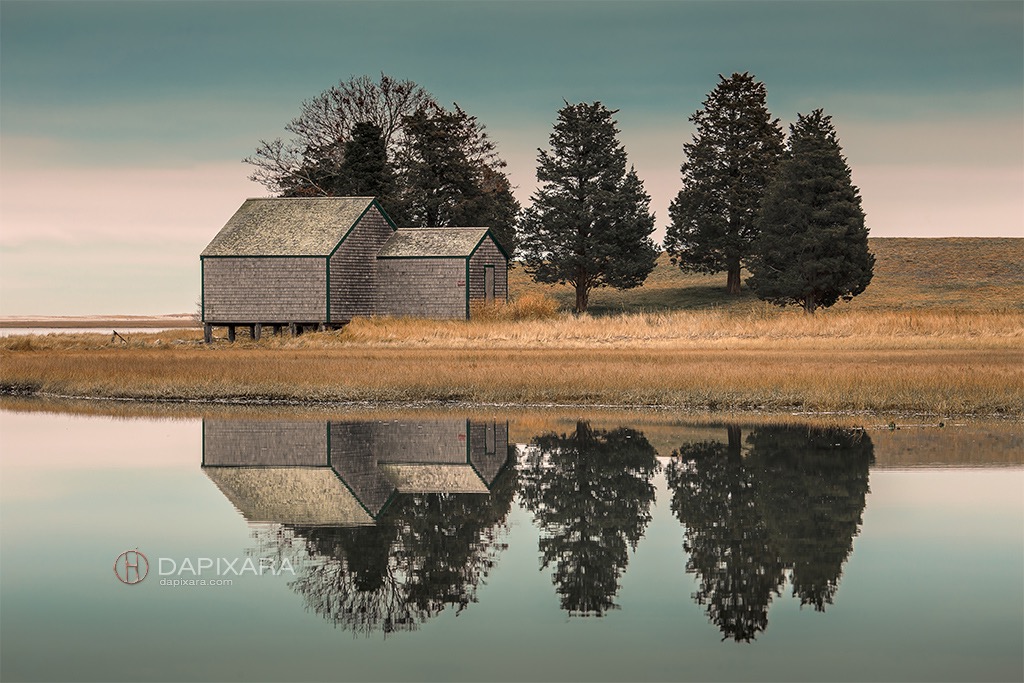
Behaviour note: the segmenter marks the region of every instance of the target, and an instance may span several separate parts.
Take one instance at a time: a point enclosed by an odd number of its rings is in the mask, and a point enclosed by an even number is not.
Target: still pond
[[[0,678],[6,681],[206,681],[410,681],[1023,680],[1024,671],[1024,438],[1019,424],[846,428],[781,419],[744,424],[626,414],[589,416],[327,415],[291,419],[254,412],[183,419],[110,417],[36,411],[22,403],[0,412]]]

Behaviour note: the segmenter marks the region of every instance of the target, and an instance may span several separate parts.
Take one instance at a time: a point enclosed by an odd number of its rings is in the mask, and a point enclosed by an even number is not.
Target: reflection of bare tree
[[[457,613],[476,600],[476,591],[490,573],[505,545],[502,541],[517,479],[515,468],[511,465],[496,478],[489,494],[418,493],[397,495],[374,526],[350,527],[305,527],[292,525],[253,527],[261,556],[289,557],[295,569],[297,578],[289,585],[305,599],[308,608],[337,625],[357,633],[368,634],[412,630],[447,608],[454,607]]]
[[[547,434],[533,439],[522,471],[523,483],[522,498],[541,529],[540,548],[544,567],[555,564],[553,580],[563,608],[574,615],[599,615],[617,607],[614,600],[619,588],[619,579],[628,564],[628,547],[635,548],[651,518],[649,510],[655,496],[651,479],[657,469],[656,452],[640,432],[624,428],[608,431],[592,429],[587,422],[579,422],[571,435]]]
[[[697,575],[700,583],[693,597],[705,607],[710,621],[720,628],[724,638],[748,642],[767,627],[767,611],[773,597],[780,595],[788,570],[795,597],[821,611],[834,599],[842,568],[852,549],[852,539],[858,532],[867,491],[868,468],[873,459],[873,447],[867,435],[858,431],[796,427],[764,427],[755,429],[747,439],[748,452],[744,453],[738,427],[729,429],[729,443],[709,442],[685,444],[675,451],[667,472],[668,484],[673,493],[672,509],[686,527],[683,546],[689,554],[686,571]]]

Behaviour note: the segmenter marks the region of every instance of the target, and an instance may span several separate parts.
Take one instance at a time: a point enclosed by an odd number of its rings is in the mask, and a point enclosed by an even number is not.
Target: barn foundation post
[[[236,325],[227,325],[228,333],[228,341],[232,343],[235,342],[236,336]]]
[[[204,324],[204,342],[208,344],[212,343],[212,325],[208,323]]]
[[[251,326],[251,336],[254,341],[259,341],[262,335],[262,324],[258,323]]]
[[[299,332],[298,326],[294,323],[289,323],[289,330],[290,336],[294,337],[298,336]]]

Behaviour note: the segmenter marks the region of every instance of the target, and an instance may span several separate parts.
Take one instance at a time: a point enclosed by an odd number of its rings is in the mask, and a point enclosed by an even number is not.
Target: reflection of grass
[[[912,411],[1024,415],[1024,240],[892,240],[873,240],[878,259],[875,282],[861,298],[811,316],[762,304],[749,296],[727,300],[708,276],[683,275],[663,262],[645,287],[635,292],[594,294],[595,314],[578,317],[553,311],[548,297],[571,301],[568,289],[526,284],[521,268],[513,272],[511,291],[521,304],[506,311],[488,310],[469,322],[378,318],[357,320],[340,332],[249,340],[205,346],[194,329],[132,335],[128,346],[100,334],[0,338],[0,390],[15,392],[168,399],[213,398],[313,401],[410,401],[437,400],[502,403],[656,405],[715,410]]]

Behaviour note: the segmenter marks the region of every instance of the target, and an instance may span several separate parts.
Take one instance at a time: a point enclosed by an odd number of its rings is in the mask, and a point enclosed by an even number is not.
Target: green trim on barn
[[[470,253],[469,256],[472,257],[483,243],[486,238],[490,237],[492,241],[507,261],[511,261],[511,258],[500,242],[495,236],[491,230],[487,228],[487,230]]]
[[[467,256],[465,259],[465,278],[464,282],[465,296],[465,319],[470,320],[470,264],[471,256]]]
[[[331,322],[331,308],[330,304],[331,278],[330,263],[331,259],[329,256],[325,258],[325,290],[326,304],[325,315],[327,324]]]
[[[358,224],[359,224],[369,211],[372,208],[376,207],[378,211],[384,219],[387,224],[392,228],[393,232],[398,230],[397,226],[387,213],[383,209],[375,197],[374,197],[363,211],[347,230],[328,255],[328,259],[332,258]]]
[[[326,424],[326,437],[327,455],[326,459],[328,467],[332,467],[332,460],[331,456],[332,452],[331,447],[331,423],[329,420]]]

